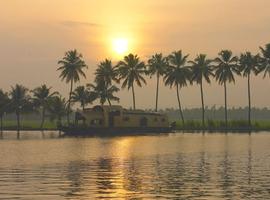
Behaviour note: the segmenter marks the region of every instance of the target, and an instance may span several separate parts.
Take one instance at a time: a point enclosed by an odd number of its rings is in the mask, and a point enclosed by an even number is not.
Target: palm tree
[[[69,116],[70,112],[71,97],[73,89],[73,83],[80,81],[80,76],[84,76],[82,77],[86,78],[86,76],[83,70],[84,68],[88,68],[82,58],[83,58],[82,54],[79,54],[77,50],[71,50],[67,52],[66,52],[64,57],[57,63],[61,65],[58,69],[56,69],[61,71],[60,78],[62,78],[62,82],[64,80],[67,82],[65,83],[70,83],[70,90],[68,102],[68,105],[67,120],[69,124],[70,122]]]
[[[250,77],[253,72],[256,75],[259,71],[259,60],[260,58],[258,54],[257,55],[253,55],[249,52],[245,52],[247,53],[241,54],[240,59],[240,63],[241,71],[243,72],[243,76],[246,77],[247,77],[248,87],[248,104],[249,108],[248,113],[248,119],[249,125],[251,128],[251,99],[250,82]]]
[[[4,92],[2,92],[4,91],[0,89],[0,131],[2,134],[3,130],[3,116],[4,114],[7,110],[8,105],[10,101],[8,95],[8,93]]]
[[[262,64],[260,68],[260,72],[263,72],[264,70],[264,74],[263,77],[265,78],[267,75],[267,73],[270,78],[270,43],[269,43],[265,45],[265,48],[261,47],[260,48],[263,58],[262,56]]]
[[[120,99],[113,94],[119,91],[119,90],[120,89],[113,85],[109,86],[105,86],[105,84],[104,82],[100,82],[95,84],[88,84],[87,86],[91,91],[92,89],[91,95],[93,99],[99,99],[101,105],[105,105],[104,104],[107,100],[110,107],[111,105],[111,101],[115,101],[119,102]]]
[[[124,57],[124,60],[123,60],[118,63],[117,68],[119,75],[120,80],[123,80],[122,87],[122,88],[126,88],[126,86],[129,91],[130,87],[132,89],[133,99],[133,107],[134,111],[136,109],[135,96],[134,85],[134,81],[140,87],[142,87],[142,83],[146,84],[146,82],[143,76],[146,72],[145,62],[140,61],[140,59],[137,55],[129,54],[129,55]]]
[[[116,69],[117,68],[113,67],[111,60],[106,59],[103,61],[99,63],[97,70],[96,68],[95,76],[96,74],[95,81],[98,82],[102,81],[106,84],[105,85],[109,86],[112,85],[112,81],[114,81],[119,82],[117,78],[118,74]]]
[[[215,71],[215,77],[219,84],[224,86],[225,109],[225,118],[226,128],[228,127],[228,123],[227,106],[227,81],[228,83],[232,82],[235,83],[234,73],[235,74],[240,75],[241,73],[239,68],[237,64],[238,60],[238,58],[237,56],[233,56],[232,51],[228,50],[222,50],[218,55],[220,56],[216,58],[215,61],[217,64]]]
[[[17,130],[18,136],[19,138],[20,124],[20,117],[22,112],[30,110],[32,108],[31,99],[29,95],[28,94],[28,89],[21,85],[16,84],[14,88],[13,86],[11,89],[10,96],[10,100],[11,110],[15,112],[17,120]]]
[[[41,122],[40,127],[42,131],[43,129],[45,118],[46,110],[48,109],[48,105],[49,99],[59,93],[57,92],[52,92],[51,94],[51,87],[48,88],[45,84],[44,84],[39,87],[38,87],[31,91],[33,94],[33,100],[35,105],[41,108]]]
[[[191,82],[195,82],[200,85],[201,96],[202,110],[202,120],[203,128],[205,128],[205,109],[204,104],[203,85],[203,79],[208,83],[212,82],[210,80],[211,75],[212,76],[214,76],[213,70],[213,66],[211,65],[212,61],[213,60],[207,59],[207,58],[205,54],[201,54],[197,56],[198,57],[193,61],[188,62],[192,64],[192,69],[191,67],[192,73],[190,78]]]
[[[62,125],[62,118],[66,115],[68,111],[67,104],[66,100],[60,96],[53,96],[53,97],[49,99],[48,110],[50,114],[50,118],[52,121],[57,120],[57,127],[61,127]]]
[[[79,102],[83,110],[84,110],[86,105],[90,103],[90,104],[96,99],[92,97],[94,96],[90,94],[92,93],[84,86],[79,86],[72,92],[71,101],[74,102]]]
[[[187,86],[187,81],[189,80],[190,76],[190,70],[188,66],[186,65],[187,61],[187,59],[189,55],[183,55],[182,51],[180,50],[181,51],[176,51],[169,55],[168,58],[169,63],[168,68],[164,77],[165,85],[169,85],[171,87],[175,86],[176,87],[177,97],[179,108],[180,115],[182,120],[183,125],[184,123],[184,118],[181,106],[181,103],[179,93],[180,88]]]
[[[165,57],[160,53],[152,56],[148,61],[148,74],[149,72],[150,76],[155,75],[157,76],[157,80],[156,95],[156,103],[155,110],[157,113],[158,107],[158,102],[159,84],[159,79],[161,75],[162,77],[165,73],[168,65],[167,58]]]

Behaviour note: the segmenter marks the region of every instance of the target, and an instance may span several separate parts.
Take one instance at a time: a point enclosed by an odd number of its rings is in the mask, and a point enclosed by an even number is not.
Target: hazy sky
[[[93,73],[98,62],[105,58],[110,58],[117,62],[116,56],[112,51],[111,43],[113,38],[123,37],[128,39],[130,43],[130,51],[139,55],[142,59],[147,60],[154,52],[161,52],[167,54],[175,50],[182,49],[185,53],[189,53],[191,60],[197,53],[206,53],[211,57],[215,57],[220,50],[229,48],[236,54],[247,50],[258,53],[258,47],[270,42],[270,0],[264,0],[146,0],[113,0],[109,1],[79,0],[0,0],[0,70],[0,86],[5,90],[9,90],[11,85],[19,83],[31,88],[45,83],[66,95],[69,87],[58,78],[57,61],[63,57],[65,51],[76,48],[82,53],[89,67],[87,73],[87,80],[82,80],[81,84],[93,82]],[[264,80],[260,77],[252,79],[252,101],[257,107],[269,106],[270,92],[270,78]],[[246,80],[238,77],[236,85],[230,85],[228,89],[228,105],[233,106],[245,106],[247,102]],[[136,87],[137,107],[154,107],[155,79],[148,80],[148,85],[142,89]],[[182,102],[184,107],[200,107],[200,91],[198,86],[191,86],[182,89],[181,94]],[[206,105],[223,105],[223,87],[214,84],[205,87],[205,97]],[[160,94],[160,107],[177,107],[175,89],[168,89],[162,86]],[[124,106],[128,107],[132,106],[131,93],[122,90],[119,95]]]

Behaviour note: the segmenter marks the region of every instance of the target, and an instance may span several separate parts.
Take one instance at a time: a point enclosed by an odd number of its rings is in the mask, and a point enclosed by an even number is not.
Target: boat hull
[[[61,127],[60,130],[65,134],[63,135],[72,136],[109,136],[128,135],[146,135],[157,134],[168,133],[172,132],[172,128],[168,127],[161,127],[157,128],[153,127],[133,128],[115,128],[117,127],[109,128],[94,128],[90,127],[86,128],[78,127]]]

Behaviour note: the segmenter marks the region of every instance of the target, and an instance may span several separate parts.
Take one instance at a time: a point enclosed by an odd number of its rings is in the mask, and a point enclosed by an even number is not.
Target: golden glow
[[[123,54],[127,53],[129,45],[128,40],[125,38],[115,38],[117,39],[113,39],[112,44],[113,49],[116,54],[119,55],[125,55]]]

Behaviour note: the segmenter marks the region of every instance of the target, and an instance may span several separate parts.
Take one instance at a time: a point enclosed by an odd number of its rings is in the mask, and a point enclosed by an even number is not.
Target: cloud
[[[61,24],[68,27],[77,27],[81,26],[90,27],[101,27],[101,24],[88,22],[74,21],[62,21]]]

